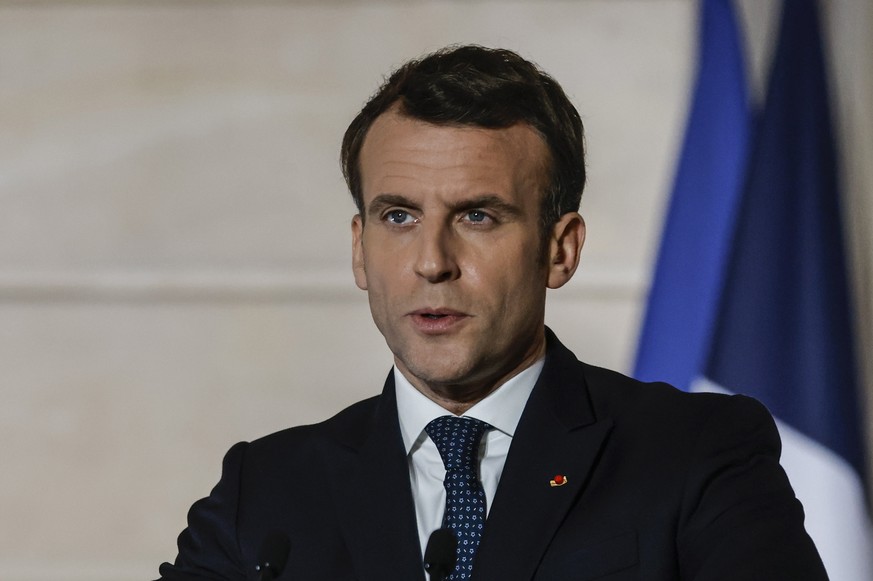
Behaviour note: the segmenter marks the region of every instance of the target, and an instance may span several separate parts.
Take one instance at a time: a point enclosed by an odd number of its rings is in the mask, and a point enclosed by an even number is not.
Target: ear
[[[581,251],[585,238],[586,229],[584,220],[581,215],[575,212],[571,212],[563,215],[553,227],[549,239],[548,288],[554,289],[559,288],[569,281],[574,274],[579,264]]]
[[[360,214],[356,214],[353,218],[351,223],[352,237],[352,267],[356,285],[363,290],[368,290],[366,272],[364,264],[364,255],[363,242],[362,238],[364,225]]]

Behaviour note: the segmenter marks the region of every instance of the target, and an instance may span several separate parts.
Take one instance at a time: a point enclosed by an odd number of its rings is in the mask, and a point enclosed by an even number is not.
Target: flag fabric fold
[[[837,581],[868,581],[873,578],[873,537],[865,491],[866,472],[852,316],[840,207],[838,162],[831,125],[826,70],[815,0],[793,0],[785,2],[764,105],[739,164],[729,157],[729,171],[737,171],[738,191],[702,187],[693,192],[683,191],[683,168],[695,160],[686,158],[689,140],[683,153],[638,353],[637,376],[646,379],[669,378],[685,389],[705,389],[748,394],[762,401],[775,416],[783,441],[783,464],[807,513],[807,529],[815,541],[831,578]],[[710,267],[704,297],[690,295],[687,280],[670,272],[670,264],[698,260],[697,252],[671,242],[690,232],[699,237],[702,231],[692,212],[672,213],[683,198],[697,197],[699,206],[715,207],[714,198],[729,196],[723,203],[734,211],[722,213],[723,227],[709,229],[723,253],[709,255]],[[695,336],[700,342],[688,347],[690,337],[658,323],[663,320],[679,320],[700,315]],[[684,351],[686,359],[661,357],[668,350]],[[731,10],[726,1],[703,0],[704,16],[716,1]],[[708,130],[716,136],[726,129],[713,124]],[[672,366],[681,363],[671,375],[658,366]],[[698,277],[702,267],[694,266],[688,271]],[[666,259],[667,252],[685,255]],[[711,172],[705,164],[696,171]]]
[[[640,379],[666,381],[686,390],[705,362],[730,245],[735,216],[742,188],[751,124],[747,95],[742,51],[736,24],[729,0],[708,0],[702,4],[696,83],[672,197],[670,201],[654,278],[649,295],[649,306],[643,327],[635,374]]]

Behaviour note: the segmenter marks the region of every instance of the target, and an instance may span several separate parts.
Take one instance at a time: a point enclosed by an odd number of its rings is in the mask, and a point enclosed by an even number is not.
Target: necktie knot
[[[478,460],[478,449],[483,435],[490,425],[478,419],[453,416],[442,416],[431,421],[424,429],[435,444],[439,452],[447,471],[468,471],[477,472],[476,467]]]

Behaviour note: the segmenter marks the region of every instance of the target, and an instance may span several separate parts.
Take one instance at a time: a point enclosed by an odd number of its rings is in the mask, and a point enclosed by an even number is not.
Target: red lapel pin
[[[566,485],[568,480],[566,476],[560,474],[556,474],[554,478],[550,480],[550,486],[555,487]]]

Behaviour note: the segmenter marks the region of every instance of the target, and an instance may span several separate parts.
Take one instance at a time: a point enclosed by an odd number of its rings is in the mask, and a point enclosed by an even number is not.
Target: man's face
[[[558,281],[553,258],[558,246],[553,239],[543,248],[540,227],[540,206],[546,181],[548,153],[541,136],[524,123],[504,129],[438,126],[405,117],[392,110],[377,118],[368,133],[360,155],[365,216],[353,218],[353,265],[357,286],[368,291],[372,317],[394,355],[397,366],[418,389],[433,398],[460,401],[479,398],[540,357],[544,351],[544,307],[547,286],[561,286],[571,274]]]

